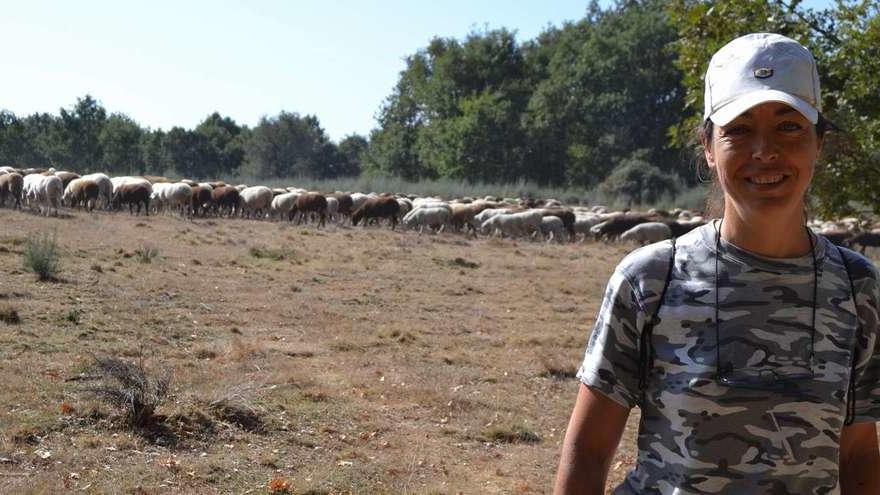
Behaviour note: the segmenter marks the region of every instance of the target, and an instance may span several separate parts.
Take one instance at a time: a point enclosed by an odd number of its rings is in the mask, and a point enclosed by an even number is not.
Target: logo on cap
[[[759,68],[754,71],[754,76],[759,79],[764,79],[768,78],[772,76],[774,72],[772,68],[768,68]]]

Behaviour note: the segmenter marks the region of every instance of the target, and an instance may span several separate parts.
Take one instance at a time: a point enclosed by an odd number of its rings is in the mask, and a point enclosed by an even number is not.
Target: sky
[[[366,135],[376,126],[375,117],[405,66],[404,57],[426,46],[433,36],[463,38],[471,31],[504,27],[516,31],[519,42],[534,38],[548,26],[581,19],[589,2],[569,0],[447,0],[439,2],[392,0],[354,0],[152,1],[148,2],[87,0],[81,2],[0,0],[0,29],[5,44],[0,61],[0,107],[23,117],[36,112],[58,113],[60,107],[71,108],[78,98],[90,93],[110,112],[124,113],[146,127],[168,129],[174,126],[193,128],[214,110],[244,125],[255,126],[260,118],[284,111],[315,115],[334,142],[354,133]],[[821,4],[824,0],[810,0],[807,5]]]

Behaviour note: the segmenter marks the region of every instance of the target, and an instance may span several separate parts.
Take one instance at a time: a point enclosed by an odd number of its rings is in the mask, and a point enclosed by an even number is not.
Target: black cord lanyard
[[[720,317],[719,304],[720,306],[718,275],[718,259],[720,255],[720,244],[721,236],[720,231],[723,220],[723,218],[719,220],[716,229],[716,239],[714,263],[715,287],[715,309],[716,357],[716,373],[720,374],[721,365],[720,350]],[[810,351],[810,363],[813,363],[815,351],[815,338],[818,282],[818,272],[814,241],[811,233],[808,228],[804,225],[810,245],[813,272],[812,311]]]

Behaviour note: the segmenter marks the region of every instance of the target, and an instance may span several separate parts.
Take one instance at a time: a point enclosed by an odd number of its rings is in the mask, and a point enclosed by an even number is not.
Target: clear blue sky
[[[38,1],[0,0],[0,31],[5,46],[0,61],[0,107],[21,116],[37,112],[57,113],[60,107],[71,107],[77,98],[90,93],[109,111],[127,114],[145,127],[168,129],[175,125],[192,128],[214,110],[252,127],[263,115],[275,115],[282,110],[316,115],[331,138],[337,141],[350,133],[367,134],[375,125],[374,117],[404,66],[403,58],[426,46],[433,36],[461,38],[474,29],[505,27],[517,31],[519,41],[533,38],[547,26],[583,17],[588,1],[565,0],[448,0],[440,2],[385,0],[164,1]]]

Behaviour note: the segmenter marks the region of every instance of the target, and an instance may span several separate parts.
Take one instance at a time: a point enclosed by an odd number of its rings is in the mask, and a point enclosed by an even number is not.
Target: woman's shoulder
[[[660,276],[665,279],[674,252],[677,260],[683,255],[695,249],[702,249],[704,245],[702,232],[703,226],[675,239],[669,239],[644,246],[636,249],[623,258],[616,270],[632,281],[647,277],[652,278]]]

